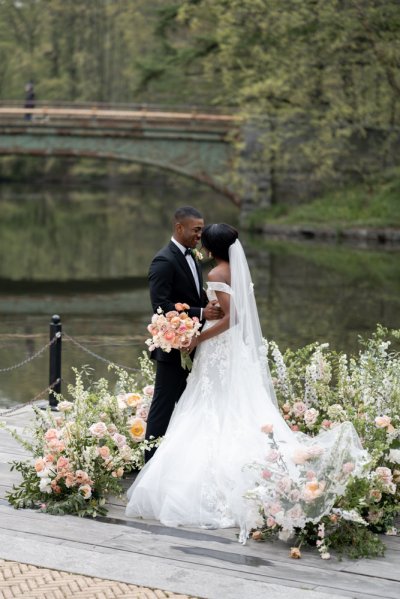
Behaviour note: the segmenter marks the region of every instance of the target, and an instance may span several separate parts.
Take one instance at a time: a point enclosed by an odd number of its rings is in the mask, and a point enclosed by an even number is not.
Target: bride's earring
[[[209,252],[208,256],[211,260],[213,257],[213,256],[211,252]]]

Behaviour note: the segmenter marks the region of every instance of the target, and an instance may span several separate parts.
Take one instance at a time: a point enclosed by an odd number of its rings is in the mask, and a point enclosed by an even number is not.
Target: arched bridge
[[[232,138],[238,130],[238,118],[233,115],[208,113],[193,111],[172,112],[145,108],[131,109],[78,106],[42,106],[27,109],[10,105],[0,105],[0,155],[73,156],[110,159],[140,163],[174,171],[198,180],[223,193],[239,206],[240,198],[227,184],[234,154]]]

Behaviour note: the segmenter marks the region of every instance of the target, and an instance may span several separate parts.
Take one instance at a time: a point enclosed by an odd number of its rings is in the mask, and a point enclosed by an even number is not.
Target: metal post
[[[57,408],[58,401],[54,396],[53,391],[56,393],[61,393],[61,366],[62,328],[60,316],[53,314],[50,325],[50,340],[52,340],[56,335],[57,339],[50,347],[49,379],[49,386],[53,385],[57,381],[56,383],[49,392],[49,406],[53,409]]]

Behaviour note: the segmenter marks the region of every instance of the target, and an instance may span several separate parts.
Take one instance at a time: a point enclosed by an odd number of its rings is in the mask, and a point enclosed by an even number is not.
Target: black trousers
[[[157,438],[164,435],[168,427],[169,422],[176,403],[182,394],[186,386],[186,381],[188,374],[188,370],[184,369],[179,365],[167,362],[157,361],[157,367],[154,393],[147,421],[146,439],[152,437]],[[151,450],[145,452],[145,462],[149,461],[156,451],[156,447]]]

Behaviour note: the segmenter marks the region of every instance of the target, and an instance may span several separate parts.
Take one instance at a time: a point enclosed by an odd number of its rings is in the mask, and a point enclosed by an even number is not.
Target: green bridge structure
[[[156,107],[148,108],[143,106],[133,109],[112,106],[62,105],[37,104],[35,108],[26,108],[3,102],[0,106],[0,155],[17,155],[101,158],[139,163],[176,172],[199,181],[222,193],[242,209],[251,205],[251,193],[245,198],[238,193],[230,183],[233,179],[233,161],[237,155],[233,141],[242,135],[242,126],[239,116],[232,114],[220,114],[197,110],[166,111]]]

